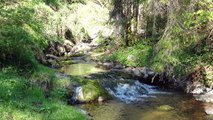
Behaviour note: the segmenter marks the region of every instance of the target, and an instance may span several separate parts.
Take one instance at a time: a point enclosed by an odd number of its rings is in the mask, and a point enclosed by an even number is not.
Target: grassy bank
[[[20,71],[13,67],[9,67],[5,68],[2,68],[0,71],[0,119],[9,120],[36,120],[34,119],[41,120],[76,120],[76,119],[80,120],[84,120],[87,118],[73,107],[68,105],[63,99],[65,94],[60,92],[60,88],[57,88],[57,80],[53,73],[55,73],[49,69],[44,67],[41,67],[31,73],[28,77],[20,75]]]
[[[112,52],[112,54],[108,55],[103,55],[105,56],[101,59],[104,60],[121,63],[126,66],[135,67],[145,67],[143,66],[149,67],[156,71],[156,72],[161,73],[166,72],[167,76],[173,76],[179,80],[188,77],[188,79],[192,77],[192,79],[197,80],[201,82],[210,87],[212,87],[213,86],[213,82],[212,75],[213,77],[212,67],[213,63],[212,59],[212,54],[211,50],[210,45],[205,46],[207,47],[201,47],[200,45],[199,49],[195,49],[192,45],[187,47],[184,49],[178,49],[174,50],[171,52],[169,48],[174,47],[171,43],[167,43],[170,41],[161,41],[159,42],[163,48],[162,50],[158,51],[156,51],[156,46],[145,44],[143,39],[142,42],[138,42],[138,43],[129,47],[124,47]],[[193,77],[194,72],[195,76]],[[198,75],[195,74],[197,73]]]

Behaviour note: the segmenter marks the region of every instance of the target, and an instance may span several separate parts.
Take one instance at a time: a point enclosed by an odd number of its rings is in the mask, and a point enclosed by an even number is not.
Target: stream
[[[96,63],[87,58],[79,57],[75,57],[71,59],[75,64],[68,65],[64,65],[60,70],[62,73],[73,76],[84,76],[84,78],[89,79],[99,80],[103,88],[112,96],[112,100],[108,100],[105,102],[80,104],[75,106],[85,111],[86,111],[93,120],[213,120],[205,114],[202,102],[199,102],[189,95],[180,92],[162,89],[157,87],[144,84],[132,79],[126,79],[119,76],[104,69],[97,67]]]

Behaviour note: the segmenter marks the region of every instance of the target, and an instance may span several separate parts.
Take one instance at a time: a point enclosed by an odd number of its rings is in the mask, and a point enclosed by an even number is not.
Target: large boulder
[[[76,101],[83,102],[87,102],[99,100],[97,99],[101,96],[102,96],[106,98],[108,97],[106,96],[108,96],[106,91],[102,88],[99,85],[96,81],[91,80],[89,81],[85,84],[85,85],[77,87],[75,91],[75,93],[72,99],[75,99]]]
[[[194,95],[196,99],[197,100],[205,102],[213,103],[213,90],[211,90],[211,91],[203,93],[198,95]]]

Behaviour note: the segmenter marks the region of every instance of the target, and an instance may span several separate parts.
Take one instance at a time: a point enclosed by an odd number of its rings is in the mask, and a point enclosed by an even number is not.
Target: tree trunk
[[[153,13],[154,11],[153,16],[153,20],[152,33],[153,38],[156,34],[157,33],[156,28],[156,3],[154,1],[153,6]]]
[[[138,2],[134,2],[134,12],[133,10],[134,18],[134,35],[137,35],[138,31],[138,24],[139,10],[139,3]]]

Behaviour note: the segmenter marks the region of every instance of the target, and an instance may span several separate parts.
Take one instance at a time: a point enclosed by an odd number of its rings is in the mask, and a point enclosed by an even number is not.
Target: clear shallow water
[[[151,86],[137,82],[138,81],[132,82],[127,81],[125,82],[117,83],[113,88],[107,87],[108,90],[111,95],[114,96],[114,99],[101,104],[98,103],[81,105],[80,107],[90,113],[94,120],[207,120],[207,117],[205,113],[203,107],[203,103],[195,101],[192,97],[182,93],[176,92],[164,91],[157,88],[158,87]]]
[[[92,119],[97,120],[213,120],[208,118],[204,111],[203,103],[195,101],[192,97],[182,93],[176,92],[163,91],[155,87],[140,83],[134,80],[126,80],[119,76],[116,76],[112,74],[102,75],[106,71],[102,69],[94,67],[97,65],[94,63],[76,63],[78,64],[68,65],[64,66],[60,71],[66,74],[76,76],[88,76],[92,74],[101,74],[102,77],[97,77],[97,80],[103,81],[103,86],[113,97],[113,99],[103,103],[95,103],[85,104],[77,106],[86,111],[91,115]]]
[[[95,63],[79,63],[77,64],[67,65],[62,67],[60,71],[61,72],[62,72],[69,75],[78,76],[84,76],[89,75],[95,73],[104,72],[105,70],[95,67]]]
[[[133,104],[126,104],[122,102],[115,100],[109,101],[101,105],[97,104],[88,104],[80,106],[83,109],[89,112],[93,118],[95,120],[207,120],[207,118],[204,112],[203,111],[202,104],[197,102],[192,99],[186,98],[188,99],[182,99],[183,95],[176,93],[176,94],[168,96],[169,95],[161,95],[156,97],[158,98],[147,98],[146,100]],[[172,107],[172,109],[170,110],[162,110],[158,108],[163,105],[168,105]],[[188,96],[183,96],[186,97]]]

